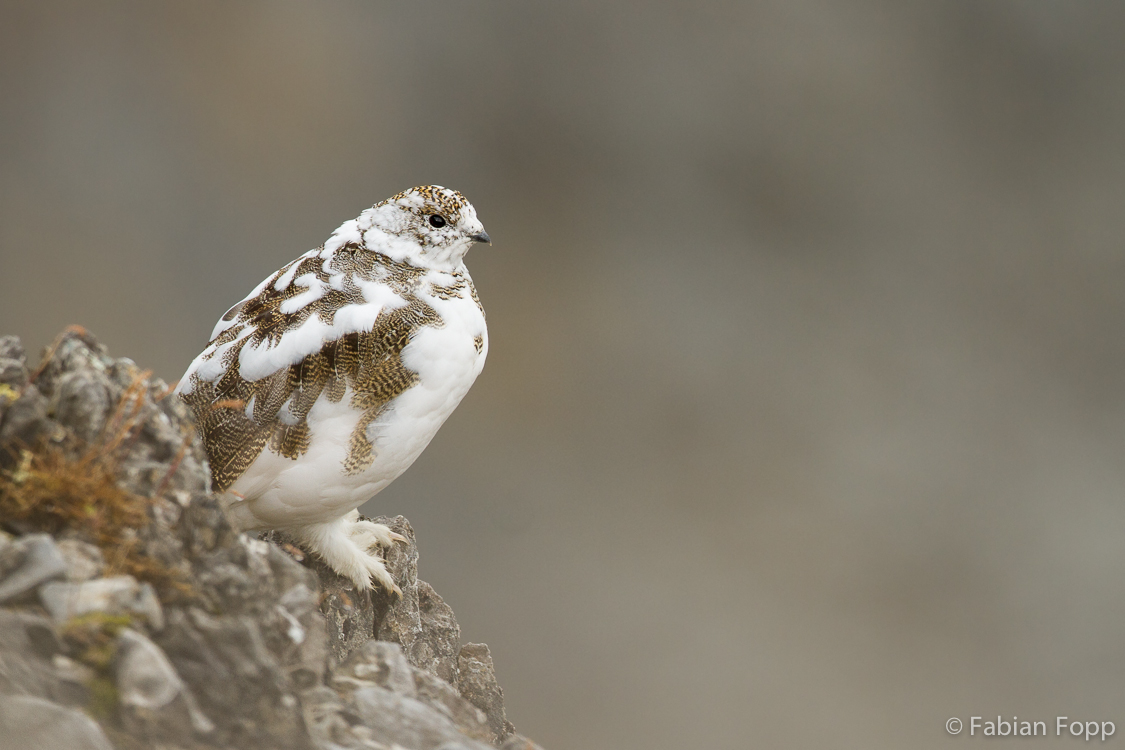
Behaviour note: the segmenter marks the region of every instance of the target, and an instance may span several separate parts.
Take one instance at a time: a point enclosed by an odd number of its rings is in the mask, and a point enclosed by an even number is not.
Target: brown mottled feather
[[[416,294],[417,281],[425,271],[349,244],[336,252],[331,262],[334,269],[345,273],[344,289],[329,289],[321,298],[291,313],[282,313],[281,303],[306,289],[292,283],[278,292],[273,285],[286,269],[277,272],[259,295],[226,313],[240,322],[215,337],[221,343],[235,340],[248,325],[254,332],[228,350],[223,361],[225,372],[217,382],[206,382],[193,375],[192,389],[184,398],[195,414],[211,465],[213,486],[218,492],[228,489],[266,448],[292,460],[308,451],[310,436],[306,417],[321,394],[337,403],[351,386],[350,406],[363,412],[350,438],[344,472],[356,474],[371,464],[374,454],[366,430],[391,400],[415,384],[418,376],[402,363],[402,351],[419,328],[443,324],[438,314]],[[352,275],[389,284],[408,304],[379,314],[371,331],[347,334],[295,364],[253,382],[242,380],[237,363],[243,345],[279,342],[285,331],[300,325],[314,313],[330,325],[336,310],[347,304],[366,303]],[[319,257],[302,259],[294,278],[310,272],[325,283],[329,278]],[[475,300],[476,292],[468,278],[458,278],[453,284],[432,290],[438,295],[455,294],[468,285]],[[291,425],[279,418],[282,408],[288,401]],[[244,412],[253,398],[252,417]]]

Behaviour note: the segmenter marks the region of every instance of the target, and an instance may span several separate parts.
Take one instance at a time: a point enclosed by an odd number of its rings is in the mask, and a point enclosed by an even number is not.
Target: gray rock
[[[375,631],[375,612],[370,592],[357,590],[354,582],[338,574],[317,558],[299,549],[293,541],[278,532],[271,532],[261,536],[285,549],[294,559],[298,560],[315,573],[320,583],[321,593],[319,607],[324,616],[332,652],[337,662],[342,662],[356,649],[373,638]]]
[[[415,697],[416,693],[414,671],[402,652],[401,647],[397,644],[371,639],[353,652],[347,660],[333,671],[333,686],[338,690],[345,691],[365,687],[376,686],[407,697]]]
[[[158,639],[180,677],[188,684],[204,712],[216,725],[218,734],[227,744],[239,747],[302,748],[308,746],[294,711],[297,702],[291,693],[286,671],[277,654],[268,647],[273,635],[251,615],[212,615],[193,607],[185,611],[178,609],[170,611],[168,625]]]
[[[373,519],[407,538],[407,545],[396,545],[386,552],[387,567],[403,592],[401,600],[396,601],[386,592],[378,591],[373,594],[376,618],[376,634],[379,639],[399,643],[411,664],[429,671],[449,683],[456,679],[457,657],[460,646],[460,630],[451,610],[429,585],[417,577],[418,551],[413,529],[403,516]]]
[[[108,356],[106,348],[102,345],[87,331],[79,326],[70,326],[59,335],[47,350],[44,360],[37,369],[36,383],[47,396],[52,395],[59,380],[64,376],[72,372],[91,370],[106,372],[113,366],[113,360]]]
[[[10,405],[20,398],[21,391],[5,383],[0,383],[0,428],[2,428],[5,418],[6,413]],[[15,464],[15,456],[18,452],[9,445],[0,445],[0,453],[7,454],[6,457],[0,457],[0,466],[5,466],[9,467]]]
[[[416,658],[428,660],[428,666],[422,666],[447,682],[452,682],[456,677],[458,666],[458,657],[461,647],[461,633],[453,611],[427,582],[419,580],[417,584],[420,623],[422,628],[421,637],[425,644],[425,648],[416,649]]]
[[[45,582],[65,577],[67,569],[65,561],[51,536],[46,534],[31,534],[20,538],[5,546],[0,556],[0,603],[19,598],[26,593],[31,592]]]
[[[28,385],[20,394],[17,400],[8,404],[3,415],[3,421],[0,425],[0,467],[13,467],[18,462],[20,448],[37,445],[44,440],[61,440],[66,431],[47,416],[48,400],[35,385]]]
[[[59,551],[66,564],[66,579],[72,582],[79,583],[99,577],[103,574],[105,567],[104,557],[100,549],[95,545],[76,539],[64,539],[56,542]]]
[[[41,698],[27,695],[0,695],[0,725],[3,729],[0,733],[0,750],[26,750],[30,748],[78,750],[114,750],[112,746],[97,723],[80,711],[64,707]]]
[[[334,573],[322,563],[294,548],[294,542],[275,532],[262,537],[286,546],[320,577],[324,592],[321,605],[326,617],[334,654],[342,661],[332,672],[331,684],[345,696],[365,687],[379,687],[397,695],[419,700],[454,725],[463,737],[497,743],[507,738],[515,729],[506,718],[502,691],[497,683],[491,655],[484,644],[471,644],[463,649],[460,643],[460,630],[452,611],[429,584],[417,578],[418,552],[412,528],[404,517],[373,518],[407,538],[408,543],[384,552],[388,568],[404,593],[398,601],[385,592],[375,591],[370,598],[378,640],[371,642],[365,632],[369,607],[364,596],[348,596],[355,593],[353,584]],[[404,661],[410,665],[414,680],[413,689],[406,689],[398,676],[403,674]],[[320,718],[336,729],[337,740],[341,737],[337,719]],[[348,742],[359,742],[352,729]]]
[[[20,360],[4,357],[0,357],[0,383],[7,386],[14,391],[20,391],[28,384],[29,374],[24,363]]]
[[[5,335],[0,337],[0,358],[17,360],[22,364],[26,364],[26,355],[24,347],[19,337],[14,335]]]
[[[112,463],[119,488],[148,499],[148,523],[126,530],[133,554],[143,554],[149,583],[125,576],[105,577],[106,561],[81,523],[61,530],[55,544],[68,579],[39,582],[9,604],[37,596],[52,618],[0,607],[0,693],[21,693],[58,704],[87,707],[124,747],[177,749],[267,747],[273,750],[426,748],[481,750],[484,741],[512,739],[487,648],[460,645],[460,631],[451,609],[417,574],[418,549],[406,518],[378,519],[410,540],[386,552],[389,569],[404,591],[402,601],[361,592],[277,534],[264,541],[238,534],[227,520],[221,500],[210,492],[206,459],[186,409],[162,381],[150,378],[128,359],[113,359],[85,330],[69,328],[50,348],[48,358],[28,376],[18,339],[0,338],[0,363],[0,376],[9,373],[18,387],[0,388],[0,466],[19,476],[20,465],[47,442],[63,457],[80,458],[92,440]],[[34,527],[7,525],[24,537],[0,535],[0,587],[27,561]],[[112,618],[72,619],[89,611],[130,615],[131,631]]]
[[[51,659],[51,664],[58,683],[56,691],[50,697],[61,703],[80,707],[88,705],[91,699],[91,693],[89,687],[98,676],[95,670],[60,653],[56,653]]]
[[[119,634],[116,658],[115,675],[123,724],[135,735],[172,739],[192,733],[207,734],[214,731],[214,725],[199,708],[191,692],[180,678],[162,650],[146,637],[130,629],[126,629]]]
[[[489,725],[495,736],[495,742],[504,741],[515,729],[507,720],[503,699],[503,692],[496,679],[492,658],[487,645],[469,643],[461,649],[458,659],[458,674],[457,687],[461,695],[487,714]]]
[[[105,373],[94,369],[82,369],[59,375],[49,405],[49,413],[81,441],[88,444],[95,442],[101,434],[112,406],[109,379]]]
[[[184,685],[160,648],[134,630],[126,629],[119,635],[118,643],[117,684],[122,704],[149,710],[162,708],[173,701],[183,691]]]
[[[302,721],[312,746],[318,750],[386,750],[386,746],[374,741],[371,731],[359,721],[359,717],[347,708],[335,691],[326,687],[316,687],[305,691],[301,697],[301,709]]]
[[[194,590],[207,609],[193,604],[168,609],[168,625],[157,640],[216,726],[222,741],[233,747],[310,748],[309,734],[301,724],[300,693],[321,686],[328,656],[324,619],[317,608],[315,576],[273,545],[233,534],[217,504],[203,499],[186,507],[181,523],[197,524],[185,538],[184,548],[192,565]]]
[[[130,606],[130,611],[146,620],[152,630],[159,631],[164,627],[164,618],[162,606],[153,586],[146,582],[140,584],[139,593]]]
[[[418,750],[434,750],[448,743],[463,743],[465,747],[474,750],[492,749],[489,745],[466,738],[451,720],[423,702],[377,687],[368,687],[357,690],[353,693],[355,712],[369,730],[371,739],[384,745],[397,745]]]
[[[0,422],[3,422],[3,415],[8,405],[17,399],[29,382],[29,374],[26,367],[26,360],[21,342],[18,337],[12,336],[0,337]]]
[[[379,687],[401,696],[417,699],[444,716],[463,734],[469,738],[491,742],[494,736],[485,714],[459,695],[453,686],[427,671],[413,666],[406,659],[399,644],[384,641],[370,640],[350,654],[348,659],[333,671],[332,684],[339,694],[346,695],[365,687]]]
[[[38,615],[17,610],[0,609],[0,693],[24,693],[59,700],[69,694],[55,674],[52,663],[52,658],[64,649],[49,620]]]
[[[449,718],[463,734],[471,738],[492,743],[495,739],[495,734],[489,724],[487,715],[459,694],[453,686],[426,671],[414,669],[414,673],[416,694],[417,698]]]
[[[40,587],[39,598],[44,607],[56,622],[61,623],[83,614],[98,612],[109,614],[127,614],[142,617],[155,631],[164,628],[164,617],[161,605],[151,585],[138,583],[132,576],[124,575],[90,580],[81,583],[63,582],[49,583]]]
[[[62,652],[65,647],[51,622],[38,614],[18,610],[12,611],[0,610],[0,612],[9,612],[21,622],[20,626],[28,639],[28,643],[32,651],[42,658],[50,658]]]

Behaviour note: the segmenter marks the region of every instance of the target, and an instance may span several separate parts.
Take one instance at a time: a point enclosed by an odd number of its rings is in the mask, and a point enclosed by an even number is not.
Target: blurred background
[[[1125,388],[1125,5],[1118,2],[1003,1],[569,2],[353,2],[0,2],[0,333],[18,333],[35,352],[70,322],[87,326],[112,350],[174,381],[204,345],[216,319],[267,275],[373,203],[415,184],[442,183],[468,195],[495,241],[467,258],[489,317],[492,347],[485,373],[421,459],[364,511],[408,515],[418,534],[422,574],[455,609],[466,640],[488,642],[515,726],[549,749],[794,747],[948,748],[945,719],[970,715],[1113,721],[1125,733]]]

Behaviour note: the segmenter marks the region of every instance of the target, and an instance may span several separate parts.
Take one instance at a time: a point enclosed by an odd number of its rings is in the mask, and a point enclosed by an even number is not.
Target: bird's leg
[[[341,575],[353,581],[359,590],[369,590],[373,588],[373,581],[399,598],[403,594],[387,570],[382,559],[368,552],[366,548],[356,542],[349,528],[355,524],[346,516],[330,522],[300,526],[289,530],[307,549],[321,557],[327,565]]]
[[[390,530],[387,526],[369,521],[359,519],[359,513],[357,508],[344,516],[344,520],[350,524],[347,528],[347,533],[355,543],[363,549],[368,550],[377,545],[389,549],[394,543],[407,544],[407,539],[401,535]]]

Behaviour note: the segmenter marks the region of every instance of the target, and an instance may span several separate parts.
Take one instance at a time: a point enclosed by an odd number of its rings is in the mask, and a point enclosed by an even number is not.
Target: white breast
[[[470,388],[483,367],[489,349],[484,314],[468,293],[463,296],[444,299],[427,295],[426,300],[445,322],[441,327],[428,326],[418,330],[402,352],[403,363],[418,375],[418,383],[391,401],[367,431],[376,455],[372,464],[361,473],[347,477],[342,470],[350,438],[361,414],[350,406],[351,390],[336,404],[321,396],[308,415],[310,435],[309,450],[296,460],[286,459],[266,448],[230,489],[247,500],[247,508],[264,529],[330,521],[350,511],[386,487],[415,461]]]

